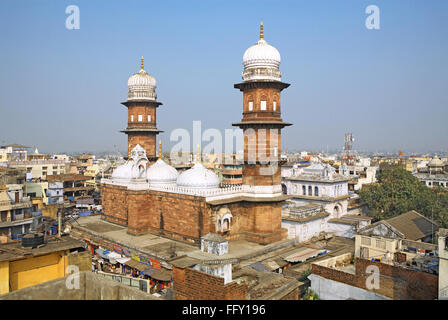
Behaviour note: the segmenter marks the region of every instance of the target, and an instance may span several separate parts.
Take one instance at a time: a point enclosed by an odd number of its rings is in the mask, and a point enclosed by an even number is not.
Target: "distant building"
[[[15,185],[9,185],[3,186],[3,188],[0,192],[0,235],[4,241],[16,240],[24,233],[28,231],[32,222],[31,212],[32,210],[32,203],[30,197],[23,197],[23,186],[14,184]]]
[[[90,197],[94,187],[89,185],[85,182],[91,178],[83,175],[75,174],[61,174],[57,175],[48,176],[47,178],[49,185],[49,187],[47,195],[53,200],[50,201],[56,201],[57,203],[61,203],[61,190],[63,191],[63,195],[65,199],[75,200],[81,197]]]
[[[439,187],[448,188],[448,162],[445,162],[436,156],[435,158],[428,162],[426,166],[419,169],[413,173],[415,177],[419,179],[425,185],[430,188]]]

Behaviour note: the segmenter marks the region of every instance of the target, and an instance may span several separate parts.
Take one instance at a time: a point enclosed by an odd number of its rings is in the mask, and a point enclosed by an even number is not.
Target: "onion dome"
[[[132,75],[128,80],[128,87],[129,89],[127,97],[128,101],[137,100],[146,100],[155,101],[157,97],[155,92],[156,86],[156,81],[154,77],[147,73],[144,69],[143,60],[143,56],[141,59],[141,68],[139,72]]]
[[[159,157],[157,161],[147,169],[147,179],[150,185],[150,186],[167,185],[176,184],[176,181],[179,175],[178,171],[173,167],[169,165],[164,161],[162,159],[161,141],[159,141]]]
[[[281,74],[279,67],[281,60],[279,51],[274,47],[270,45],[264,40],[263,24],[261,21],[260,28],[260,40],[246,50],[243,56],[243,62],[244,70],[242,75],[243,81],[257,81],[261,80],[268,81],[281,81]]]
[[[217,175],[213,171],[206,168],[200,162],[200,154],[198,151],[197,163],[191,168],[181,173],[177,179],[177,186],[181,187],[196,188],[200,189],[217,188],[219,187],[219,179]]]
[[[127,162],[124,164],[119,166],[113,171],[112,175],[112,179],[117,180],[129,180],[132,178],[133,168],[132,163],[128,162]]]

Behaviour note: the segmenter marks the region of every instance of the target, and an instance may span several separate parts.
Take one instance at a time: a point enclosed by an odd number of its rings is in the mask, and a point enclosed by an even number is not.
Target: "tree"
[[[378,176],[378,183],[364,186],[360,193],[361,199],[367,204],[370,215],[377,220],[386,219],[396,216],[409,211],[414,210],[431,219],[442,227],[448,227],[448,191],[441,188],[428,188],[409,172],[402,168],[397,166],[392,166],[382,170]]]

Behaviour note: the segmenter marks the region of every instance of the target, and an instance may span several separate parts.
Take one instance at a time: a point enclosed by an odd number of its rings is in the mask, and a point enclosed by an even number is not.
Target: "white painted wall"
[[[314,274],[312,274],[307,278],[311,280],[311,288],[314,292],[318,294],[320,299],[325,300],[345,300],[349,298],[359,300],[392,300],[389,298],[370,291],[356,287],[348,285],[344,283],[324,278]]]

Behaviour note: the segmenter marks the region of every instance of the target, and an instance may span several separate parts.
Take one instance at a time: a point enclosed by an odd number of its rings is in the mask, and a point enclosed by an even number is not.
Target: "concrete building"
[[[75,200],[81,197],[89,197],[94,189],[93,185],[92,187],[85,182],[91,178],[83,175],[75,174],[60,174],[58,175],[52,175],[47,177],[49,188],[47,194],[51,200],[56,202],[54,203],[61,203],[61,187],[62,187],[64,199],[71,199]]]
[[[336,173],[334,168],[327,164],[324,165],[319,163],[305,167],[301,167],[295,164],[290,170],[284,172],[284,176],[282,179],[285,193],[290,196],[290,200],[285,202],[282,209],[282,227],[288,229],[288,238],[300,241],[306,241],[314,237],[327,233],[332,233],[338,236],[352,238],[357,230],[370,224],[371,219],[362,216],[348,215],[348,201],[351,196],[348,193],[348,177]]]
[[[23,192],[23,185],[5,185],[0,191],[0,235],[4,241],[16,240],[24,233],[29,230],[30,225],[32,221],[31,213],[32,209],[32,203],[30,197],[24,197]]]
[[[26,170],[27,176],[27,180],[47,180],[47,176],[52,175],[57,175],[66,173],[70,164],[66,160],[50,159],[46,160],[20,161],[10,161],[6,163],[7,167],[12,168],[21,168]]]

